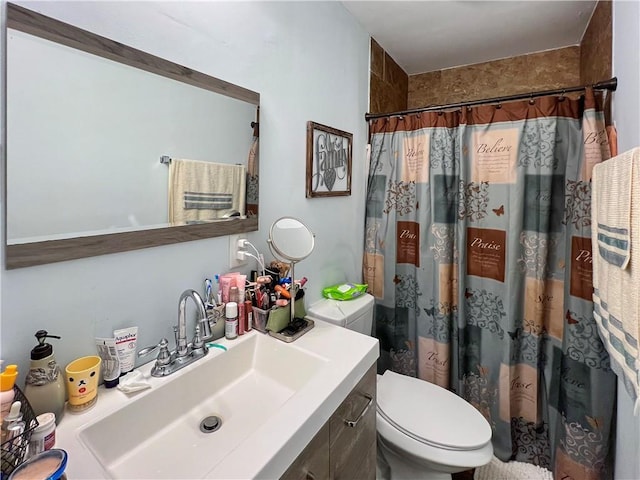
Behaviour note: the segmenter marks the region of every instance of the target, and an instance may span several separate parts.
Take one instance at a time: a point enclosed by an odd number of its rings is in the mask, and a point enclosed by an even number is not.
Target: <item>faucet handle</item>
[[[194,337],[192,341],[192,347],[194,350],[203,348],[204,344],[203,338],[202,337],[200,333],[200,326],[196,325],[195,329],[195,333]],[[207,323],[208,325],[208,320],[204,319]]]
[[[168,341],[166,338],[162,338],[158,346],[160,349],[156,361],[156,366],[168,365],[171,360],[171,354],[168,347]]]
[[[138,357],[142,357],[151,353],[160,347],[156,361],[156,365],[166,365],[170,363],[170,358],[171,354],[168,348],[168,341],[166,338],[162,338],[159,344],[153,346],[149,346],[142,349],[138,352]]]
[[[153,346],[148,346],[141,349],[137,354],[138,357],[142,357],[147,355],[151,353],[156,350],[159,346],[160,345],[151,345]]]

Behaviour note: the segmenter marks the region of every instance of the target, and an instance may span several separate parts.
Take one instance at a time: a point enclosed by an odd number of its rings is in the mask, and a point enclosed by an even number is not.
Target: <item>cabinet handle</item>
[[[368,400],[367,403],[358,417],[354,420],[348,420],[344,419],[344,423],[349,427],[356,427],[359,422],[364,416],[367,412],[371,405],[373,401],[373,397],[371,395],[364,393],[361,394]]]

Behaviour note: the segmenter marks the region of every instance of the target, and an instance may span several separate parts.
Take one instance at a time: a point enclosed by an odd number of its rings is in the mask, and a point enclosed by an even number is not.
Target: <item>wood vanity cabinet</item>
[[[375,479],[376,469],[376,370],[374,364],[363,377],[283,475],[280,480],[286,480]],[[356,423],[349,427],[348,422]]]
[[[305,448],[282,476],[280,480],[326,480],[330,478],[329,422],[327,422]]]

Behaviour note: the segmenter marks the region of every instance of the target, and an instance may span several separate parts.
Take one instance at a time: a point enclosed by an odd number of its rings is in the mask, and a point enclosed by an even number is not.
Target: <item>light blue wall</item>
[[[369,36],[338,2],[18,2],[28,8],[200,71],[261,93],[260,132],[261,187],[260,194],[260,231],[248,237],[270,259],[265,240],[269,225],[280,216],[291,215],[303,219],[316,234],[316,250],[296,267],[297,277],[307,276],[307,302],[320,299],[322,287],[347,280],[360,280],[364,215],[366,125],[364,118],[368,106]],[[73,358],[94,353],[93,337],[110,335],[114,328],[139,325],[140,346],[156,343],[161,337],[173,338],[171,327],[176,322],[178,297],[185,288],[201,288],[203,278],[228,271],[229,237],[224,237],[9,271],[1,270],[1,358],[18,364],[23,380],[36,330],[44,329],[63,338],[53,342],[58,360],[63,366]],[[353,179],[351,196],[316,199],[305,199],[306,121],[313,121],[353,133]]]
[[[624,152],[640,145],[640,1],[622,1],[618,0],[613,2],[613,73],[618,79],[618,88],[614,95],[613,116],[617,130],[619,151]],[[615,465],[615,479],[620,480],[640,480],[640,418],[633,415],[633,405],[622,383],[618,383],[618,428],[616,441],[617,447]]]

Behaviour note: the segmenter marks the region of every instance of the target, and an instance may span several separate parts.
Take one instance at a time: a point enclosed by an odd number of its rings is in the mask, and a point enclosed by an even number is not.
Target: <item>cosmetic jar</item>
[[[18,466],[11,474],[8,480],[66,480],[65,470],[67,462],[67,451],[60,449],[53,449],[40,453]]]
[[[42,452],[52,449],[55,444],[55,413],[48,412],[37,416],[38,426],[33,430],[29,444],[29,457],[34,456]]]

